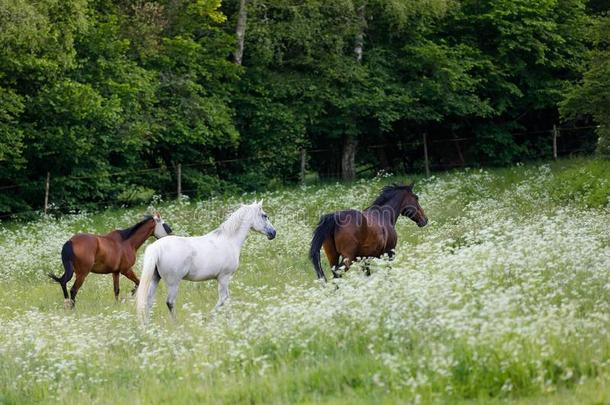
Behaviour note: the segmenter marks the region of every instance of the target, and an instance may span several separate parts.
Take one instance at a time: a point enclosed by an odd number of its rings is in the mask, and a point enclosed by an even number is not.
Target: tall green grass
[[[476,170],[457,171],[417,181],[416,190],[431,222],[421,230],[404,217],[398,221],[399,244],[395,261],[372,260],[373,275],[367,278],[358,264],[340,280],[324,285],[317,281],[307,255],[311,233],[320,214],[344,208],[365,208],[383,185],[404,179],[381,177],[348,185],[324,184],[204,201],[160,202],[153,206],[0,225],[0,403],[342,403],[607,403],[610,399],[607,387],[610,358],[610,215],[608,204],[610,167],[607,162],[581,159],[546,165],[519,166],[492,171]],[[252,233],[245,245],[240,266],[231,283],[231,301],[218,313],[210,313],[217,298],[215,282],[180,284],[176,323],[170,321],[164,303],[164,285],[159,289],[151,326],[145,330],[137,324],[128,279],[121,280],[122,302],[114,304],[111,276],[90,275],[79,294],[76,311],[65,311],[59,286],[46,280],[46,272],[61,273],[59,250],[74,231],[103,232],[135,223],[147,210],[159,209],[178,235],[199,235],[214,229],[239,202],[247,202],[262,198],[279,236],[273,242]]]

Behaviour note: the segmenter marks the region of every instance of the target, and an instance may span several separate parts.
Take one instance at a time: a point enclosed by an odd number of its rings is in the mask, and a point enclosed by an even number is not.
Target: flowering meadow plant
[[[100,232],[134,224],[147,209],[118,210],[0,225],[0,326],[0,402],[51,402],[148,403],[153,402],[275,403],[329,401],[350,403],[385,398],[391,402],[441,402],[463,400],[537,398],[552,401],[565,395],[604,402],[610,398],[605,386],[610,376],[610,211],[604,203],[594,208],[580,202],[588,199],[558,199],[556,177],[584,162],[576,161],[552,166],[520,166],[498,171],[464,170],[416,182],[415,189],[431,223],[421,230],[404,218],[397,222],[399,238],[395,257],[367,260],[373,275],[366,277],[361,262],[343,276],[326,284],[319,282],[307,257],[311,233],[320,214],[344,208],[366,208],[382,186],[401,179],[384,175],[351,185],[331,184],[201,201],[156,202],[156,206],[177,235],[201,235],[216,227],[237,204],[262,198],[277,231],[276,241],[253,235],[242,250],[241,265],[233,277],[230,302],[218,312],[210,312],[216,299],[215,282],[182,284],[175,323],[168,319],[163,299],[159,297],[148,329],[138,326],[132,300],[125,294],[122,304],[113,303],[111,276],[91,275],[81,291],[78,309],[65,312],[59,287],[45,280],[46,272],[60,272],[60,247],[75,231]]]

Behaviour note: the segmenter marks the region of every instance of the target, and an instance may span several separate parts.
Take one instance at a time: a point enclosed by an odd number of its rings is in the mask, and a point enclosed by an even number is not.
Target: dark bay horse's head
[[[419,198],[413,191],[414,184],[412,183],[406,187],[400,209],[400,214],[409,218],[415,222],[419,227],[423,227],[428,224],[428,219],[419,203]]]

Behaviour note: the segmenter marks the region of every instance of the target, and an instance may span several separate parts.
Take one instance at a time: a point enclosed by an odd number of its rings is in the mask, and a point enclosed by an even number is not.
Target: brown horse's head
[[[413,191],[414,184],[412,183],[405,187],[405,192],[400,209],[401,215],[409,217],[412,220],[420,227],[424,226],[428,223],[428,219],[419,203],[419,198]]]
[[[164,221],[161,217],[160,213],[157,211],[152,218],[154,220],[154,224],[153,235],[158,239],[162,238],[162,237],[170,235],[172,231],[171,227],[166,223]]]

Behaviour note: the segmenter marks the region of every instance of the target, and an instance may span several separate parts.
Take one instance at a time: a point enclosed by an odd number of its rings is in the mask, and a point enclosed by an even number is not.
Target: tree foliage
[[[236,45],[235,29],[240,7],[240,0],[39,0],[0,0],[0,187],[11,192],[0,195],[0,213],[40,207],[43,181],[48,171],[52,177],[51,199],[65,209],[119,202],[134,194],[169,193],[174,190],[176,164],[183,163],[183,188],[196,195],[240,189],[250,190],[297,179],[301,148],[330,149],[336,152],[311,156],[310,164],[322,174],[336,172],[345,139],[355,139],[362,147],[356,162],[378,166],[416,167],[420,135],[425,131],[432,137],[475,137],[477,141],[462,152],[471,159],[501,164],[522,158],[539,147],[537,137],[518,143],[513,132],[548,129],[558,120],[557,107],[566,91],[571,90],[561,109],[568,118],[590,113],[601,124],[608,122],[607,20],[598,16],[603,3],[580,0],[363,0],[249,0],[242,2],[247,11],[243,61],[232,63]],[[379,151],[384,156],[363,152],[368,144],[394,145]],[[597,41],[589,42],[589,30],[594,19]],[[590,59],[583,81],[575,86]]]
[[[605,157],[610,159],[610,15],[604,14],[597,18],[591,30],[591,37],[594,47],[590,52],[589,65],[585,72],[582,81],[573,86],[565,99],[560,105],[562,114],[568,119],[576,119],[580,116],[592,116],[594,121],[598,126],[597,130],[598,140],[598,152]]]

